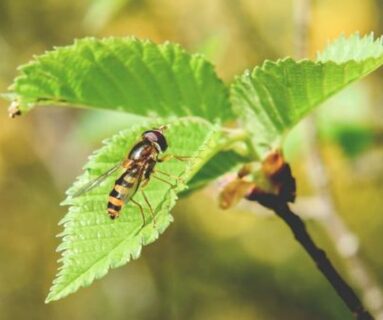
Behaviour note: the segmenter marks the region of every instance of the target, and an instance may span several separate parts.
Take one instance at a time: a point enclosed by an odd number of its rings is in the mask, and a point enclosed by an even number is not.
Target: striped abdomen
[[[116,181],[113,190],[110,192],[108,202],[107,209],[109,216],[113,219],[119,216],[119,214],[123,206],[136,192],[139,186],[141,170],[141,166],[137,165],[133,165],[132,167],[127,169]]]

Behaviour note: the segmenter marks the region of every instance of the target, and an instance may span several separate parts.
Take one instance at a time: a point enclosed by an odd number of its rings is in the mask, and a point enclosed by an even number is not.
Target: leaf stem
[[[230,128],[224,127],[220,130],[226,135],[225,144],[229,144],[227,143],[242,141],[250,137],[248,131],[242,129],[234,128]]]
[[[251,133],[246,130],[236,128],[234,129],[224,127],[222,130],[226,135],[223,141],[224,142],[220,144],[221,148],[226,149],[230,149],[233,145],[234,144],[238,142],[243,142],[246,146],[247,155],[249,155],[249,157],[255,161],[259,160],[259,156],[254,147],[254,145],[252,141],[251,140]]]
[[[310,236],[302,219],[290,209],[287,203],[280,201],[274,196],[270,195],[267,200],[263,201],[256,200],[266,207],[272,210],[289,226],[295,238],[305,250],[316,264],[318,268],[327,279],[350,310],[358,320],[374,320],[373,316],[367,311],[362,303],[353,290],[342,277],[333,265],[327,256],[324,250],[318,247]],[[254,201],[255,200],[248,196],[248,200]]]

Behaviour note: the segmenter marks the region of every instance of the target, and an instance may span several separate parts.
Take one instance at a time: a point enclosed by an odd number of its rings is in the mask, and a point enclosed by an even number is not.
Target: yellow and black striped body
[[[144,140],[137,143],[130,152],[127,159],[123,164],[123,166],[126,170],[116,181],[113,189],[110,193],[107,208],[109,216],[113,219],[117,218],[124,204],[128,202],[135,194],[140,187],[141,183],[145,184],[149,181],[151,173],[153,172],[157,157],[159,152],[153,144],[149,140]]]
[[[139,163],[133,163],[116,181],[113,190],[110,192],[108,202],[107,209],[109,216],[113,219],[117,218],[123,206],[136,192],[139,188],[143,171],[143,166]]]
[[[150,130],[143,132],[141,140],[133,146],[125,160],[121,161],[98,177],[92,180],[72,194],[72,197],[76,197],[93,189],[122,166],[125,170],[115,182],[114,186],[109,195],[107,209],[110,218],[114,219],[118,217],[125,203],[130,200],[140,208],[144,222],[145,218],[142,206],[132,198],[140,187],[144,187],[149,181],[151,175],[157,162],[163,160],[158,158],[160,153],[166,152],[168,146],[167,141],[163,133],[167,126],[161,126],[160,128]],[[151,211],[150,203],[142,191],[143,196]]]

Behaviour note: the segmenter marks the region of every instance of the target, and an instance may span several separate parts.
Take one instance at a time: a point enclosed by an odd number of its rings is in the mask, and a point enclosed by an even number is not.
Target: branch
[[[355,315],[357,320],[374,320],[372,316],[365,308],[350,286],[345,281],[334,267],[327,257],[325,252],[316,245],[307,231],[304,223],[302,219],[291,211],[287,203],[295,201],[296,193],[296,181],[292,174],[290,166],[284,159],[282,152],[279,150],[274,150],[262,161],[260,173],[257,177],[259,182],[244,180],[252,171],[252,167],[248,165],[244,165],[237,174],[237,176],[224,187],[220,194],[220,207],[226,209],[237,203],[238,198],[244,197],[246,200],[255,201],[272,210],[289,226],[295,237],[316,264],[318,268],[327,279],[350,310]]]
[[[340,275],[326,255],[325,251],[317,246],[307,231],[305,224],[299,216],[292,212],[287,203],[280,200],[277,195],[267,194],[259,195],[258,193],[254,193],[247,196],[247,199],[251,201],[257,201],[262,205],[274,211],[290,228],[296,239],[310,256],[324,276],[325,276],[335,290],[358,320],[372,320],[374,319],[371,314],[367,311],[353,290]]]
[[[370,273],[365,263],[358,253],[358,237],[352,233],[337,212],[335,200],[331,192],[331,187],[328,173],[325,167],[324,160],[320,152],[320,148],[317,129],[315,113],[307,119],[306,127],[307,133],[306,139],[308,143],[308,175],[317,194],[322,199],[324,206],[322,213],[325,218],[320,220],[328,233],[335,243],[338,251],[342,256],[346,264],[347,271],[353,278],[356,286],[360,289],[362,296],[368,308],[375,314],[378,319],[383,319],[383,294],[381,289],[374,278]],[[313,0],[294,0],[295,47],[295,53],[298,58],[302,59],[306,57],[308,52],[310,22]]]

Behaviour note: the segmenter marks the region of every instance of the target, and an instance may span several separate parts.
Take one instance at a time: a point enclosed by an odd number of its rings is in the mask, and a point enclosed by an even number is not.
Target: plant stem
[[[268,201],[263,203],[258,200],[263,205],[273,210],[290,228],[293,233],[295,238],[301,245],[314,261],[318,268],[327,279],[350,310],[358,320],[372,320],[374,319],[371,314],[367,311],[353,290],[340,275],[326,255],[325,251],[317,246],[307,231],[305,224],[299,216],[292,212],[287,203],[279,201],[274,197],[272,196]]]
[[[317,132],[313,118],[308,118],[310,123],[307,127],[307,138],[309,146],[308,159],[308,176],[317,195],[322,199],[323,207],[322,212],[323,216],[319,221],[335,244],[335,247],[344,260],[347,272],[353,279],[360,291],[365,303],[378,320],[383,320],[383,295],[381,289],[374,278],[369,271],[368,267],[360,256],[360,248],[358,238],[350,229],[342,219],[337,211],[335,200],[333,194],[328,172],[325,166],[323,157],[320,151],[320,145],[317,136]]]
[[[335,200],[331,192],[331,188],[329,176],[325,166],[325,163],[320,151],[320,146],[316,124],[315,113],[306,120],[307,134],[306,138],[308,146],[308,174],[317,195],[321,198],[324,205],[322,212],[324,218],[320,220],[327,232],[333,240],[339,253],[343,257],[346,264],[348,274],[352,276],[356,285],[360,290],[364,301],[373,314],[375,314],[378,320],[383,320],[383,294],[364,262],[360,257],[358,253],[358,239],[347,226],[337,212]],[[294,0],[295,47],[295,55],[300,59],[305,58],[308,52],[309,32],[312,4],[312,0]]]

